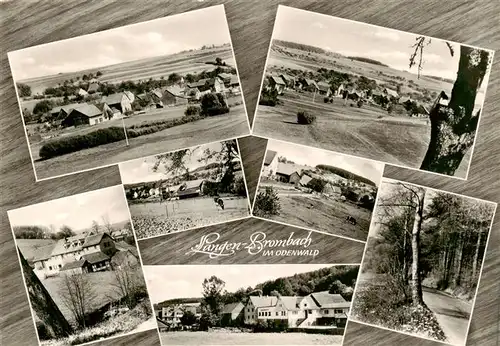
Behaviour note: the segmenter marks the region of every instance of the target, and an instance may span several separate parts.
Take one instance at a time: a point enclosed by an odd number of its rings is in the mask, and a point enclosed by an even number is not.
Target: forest
[[[372,186],[376,186],[376,184],[372,181],[368,179],[343,169],[336,167],[328,165],[325,165],[321,164],[323,165],[318,165],[315,167],[324,171],[327,171],[340,176],[346,179],[352,180],[356,180],[367,184]]]
[[[440,327],[432,311],[426,303],[423,287],[443,292],[448,296],[461,301],[472,301],[475,295],[490,228],[496,206],[492,203],[399,182],[385,181],[379,193],[380,197],[374,210],[375,226],[370,236],[362,268],[362,285],[358,287],[353,308],[353,315],[359,320],[397,329],[406,328],[408,332],[425,333],[436,340],[445,340],[445,336]]]

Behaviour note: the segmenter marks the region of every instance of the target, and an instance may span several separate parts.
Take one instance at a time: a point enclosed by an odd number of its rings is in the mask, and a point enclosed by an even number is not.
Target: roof
[[[55,244],[49,244],[51,245],[47,245],[40,247],[37,249],[33,258],[33,262],[45,260],[50,258],[51,256],[51,254],[55,246]]]
[[[244,305],[240,302],[235,302],[237,303],[226,304],[223,309],[222,312],[224,314],[229,314],[235,312],[239,313],[244,307]]]
[[[230,85],[239,85],[239,79],[237,75],[231,75]]]
[[[270,76],[270,78],[275,84],[284,85],[285,85],[285,83],[281,77],[277,76]]]
[[[396,91],[389,88],[385,88],[384,91],[389,95],[394,97],[398,97],[399,96],[397,92]]]
[[[321,90],[322,88],[325,89],[323,88],[329,89],[330,87],[330,86],[327,82],[321,81],[317,83],[317,85]]]
[[[63,266],[60,270],[62,271],[67,270],[79,268],[83,267],[87,261],[88,260],[82,259],[81,260],[67,263],[63,265]]]
[[[333,185],[330,183],[326,185],[324,189],[324,192],[328,193],[328,192],[332,193],[341,194],[342,192],[341,188],[338,186]]]
[[[107,233],[97,233],[99,234],[92,235],[82,234],[75,236],[67,238],[67,242],[65,239],[61,239],[56,243],[51,255],[52,256],[79,251],[87,247],[94,246],[100,243],[104,235],[109,236]],[[65,247],[65,244],[69,244],[69,246]]]
[[[51,239],[16,239],[17,246],[23,255],[27,260],[31,260],[35,261],[49,258],[51,252],[55,245],[56,241]]]
[[[80,106],[73,109],[70,113],[70,115],[73,111],[77,111],[82,114],[90,118],[93,117],[98,116],[102,114],[102,112],[96,105],[92,104],[81,104]]]
[[[124,92],[125,96],[127,96],[131,102],[132,101],[135,99],[135,95],[131,92],[127,90],[125,91]]]
[[[294,81],[294,77],[292,77],[286,74],[281,74],[280,76],[284,81],[288,81],[289,82]]]
[[[207,80],[208,79],[202,79],[196,82],[190,83],[189,83],[186,85],[190,88],[197,88],[205,85]]]
[[[53,113],[58,113],[62,110],[63,110],[67,113],[68,113],[73,109],[81,105],[80,103],[71,103],[73,104],[69,104],[61,106],[55,107],[50,111],[53,115]]]
[[[264,307],[275,306],[277,302],[278,298],[279,297],[273,296],[250,296],[249,298],[252,303],[256,308],[260,307]]]
[[[309,176],[304,174],[301,179],[300,182],[300,184],[304,185],[304,186],[308,184],[313,178],[309,177]]]
[[[400,103],[404,103],[408,101],[413,101],[411,97],[409,96],[404,96],[400,98],[399,101]]]
[[[303,297],[291,296],[282,296],[280,297],[279,297],[285,307],[288,311],[295,311],[299,310],[299,304]]]
[[[109,105],[113,105],[121,103],[122,100],[125,95],[124,93],[114,93],[116,94],[112,94],[105,97],[104,101]]]
[[[185,189],[198,188],[205,179],[198,179],[196,180],[186,181],[180,186],[185,186]]]
[[[169,93],[177,97],[184,97],[183,90],[184,89],[179,86],[175,85],[168,87],[164,89],[164,93],[165,92]]]
[[[119,264],[124,262],[129,254],[133,255],[136,259],[138,259],[138,255],[130,250],[131,249],[125,249],[119,251],[113,255],[112,260],[115,263],[119,263]]]
[[[278,174],[286,175],[289,176],[295,172],[297,172],[300,176],[300,174],[302,170],[311,169],[308,167],[295,164],[285,163],[280,162],[278,165],[276,172]]]
[[[100,111],[104,111],[104,109],[107,105],[107,103],[103,102],[99,103],[95,104],[95,105]]]
[[[318,86],[314,80],[310,79],[304,79],[304,81],[308,86],[313,85],[317,87],[318,87]]]
[[[110,258],[110,257],[100,251],[92,253],[83,255],[82,258],[86,260],[91,264],[97,263],[111,259]]]
[[[277,151],[267,150],[266,155],[264,161],[264,165],[270,165],[271,163],[275,158],[277,154]]]
[[[320,292],[315,292],[310,294],[311,297],[319,307],[324,308],[333,308],[350,307],[350,302],[346,301],[340,294],[331,294],[327,291],[322,291]]]
[[[232,77],[233,75],[228,73],[221,73],[217,76],[223,79],[233,78]]]
[[[98,90],[99,86],[99,84],[97,83],[90,83],[87,90],[89,92],[96,92]]]

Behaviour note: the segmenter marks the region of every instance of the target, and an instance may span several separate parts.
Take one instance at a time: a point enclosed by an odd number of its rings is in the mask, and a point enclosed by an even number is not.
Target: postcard
[[[124,161],[210,142],[249,134],[249,126],[224,8],[220,5],[28,48],[8,53],[22,118],[37,181],[111,165]],[[205,30],[192,30],[201,25]]]
[[[261,173],[252,211],[253,216],[307,229],[323,232],[364,242],[367,238],[372,212],[383,171],[383,163],[331,152],[324,150],[276,140],[269,140],[262,167]]]
[[[353,321],[452,345],[465,345],[479,285],[486,250],[497,204],[394,180],[384,179],[379,190],[372,223],[349,318]]]
[[[243,218],[250,216],[250,206],[239,148],[236,138],[226,141],[207,144],[121,163],[119,167],[136,235],[140,239],[181,231]]]
[[[279,5],[277,13],[252,131],[257,136],[288,141],[371,159],[394,165],[463,179],[467,179],[493,58],[493,51],[463,44],[367,24]]]
[[[157,328],[142,268],[142,264],[122,187],[118,185],[28,206],[9,211],[8,215],[17,248],[27,294],[38,339],[40,345],[78,345],[108,338],[126,335]]]
[[[145,266],[144,271],[153,302],[162,344],[167,345],[318,345],[341,345],[358,273],[359,265],[298,264],[282,265],[223,265]]]

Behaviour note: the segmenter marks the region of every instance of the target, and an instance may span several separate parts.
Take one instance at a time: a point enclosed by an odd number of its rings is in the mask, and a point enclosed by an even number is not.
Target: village
[[[301,147],[294,144],[277,141],[270,141],[264,160],[253,211],[254,216],[277,221],[283,223],[361,240],[366,239],[370,221],[377,193],[377,183],[382,170],[381,165],[354,158],[346,158],[339,154],[325,153],[318,149]],[[368,174],[374,178],[368,179],[345,168],[356,167],[360,173],[364,167],[368,167]],[[343,168],[336,166],[335,162],[344,162],[350,159],[350,165]]]

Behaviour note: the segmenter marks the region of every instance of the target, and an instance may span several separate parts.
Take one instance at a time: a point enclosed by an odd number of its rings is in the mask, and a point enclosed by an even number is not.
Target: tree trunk
[[[490,56],[487,51],[461,45],[460,50],[460,57],[457,75],[451,94],[448,106],[436,104],[430,112],[431,136],[428,148],[420,169],[453,176],[468,149],[472,146],[477,128],[479,113],[474,116],[473,112],[477,92],[485,76]]]
[[[481,230],[479,230],[478,234],[478,238],[477,242],[474,256],[472,266],[472,278],[473,280],[476,278],[477,272],[477,266],[479,258],[480,246],[481,246],[482,234]]]
[[[457,252],[455,264],[453,282],[453,286],[456,287],[460,285],[461,278],[462,272],[462,267],[463,253],[465,241],[459,232],[458,239],[459,246],[457,246]]]
[[[55,303],[50,295],[31,268],[18,248],[18,251],[20,258],[32,308],[36,315],[48,329],[54,338],[68,337],[72,332],[72,328]]]
[[[425,190],[423,190],[418,193],[418,204],[416,209],[414,222],[412,232],[411,244],[412,248],[411,286],[412,303],[415,305],[423,305],[422,290],[421,284],[420,269],[420,235],[423,218],[423,213],[425,194]]]

